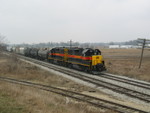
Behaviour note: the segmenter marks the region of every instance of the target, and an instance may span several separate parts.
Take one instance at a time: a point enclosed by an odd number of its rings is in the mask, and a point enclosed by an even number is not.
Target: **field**
[[[20,85],[17,85],[1,81],[0,82],[0,113],[52,113],[111,113],[117,113],[112,111],[104,109],[97,108],[91,105],[81,102],[76,101],[67,97],[63,97],[63,96],[48,92],[39,90],[39,89],[32,88]],[[33,82],[40,83],[48,85],[51,85],[63,88],[74,91],[90,93],[91,91],[95,91],[97,95],[103,95],[107,95],[103,93],[95,90],[91,88],[83,86],[65,78],[61,77],[49,72],[43,70],[37,67],[27,63],[21,61],[17,59],[18,58],[14,55],[10,57],[1,54],[0,57],[0,76],[5,76],[14,78],[19,79],[28,80]]]
[[[150,49],[145,49],[144,52],[142,64],[140,70],[139,67],[140,57],[141,53],[141,49],[101,49],[103,55],[105,60],[107,71],[107,72],[124,76],[128,76],[129,77],[138,79],[148,81],[150,82],[150,53]]]
[[[10,113],[8,112],[15,113],[78,113],[117,113],[112,111],[98,108],[95,107],[90,105],[83,102],[79,102],[72,99],[44,91],[40,91],[40,90],[19,85],[17,85],[0,81],[0,113]],[[5,56],[7,55],[0,54],[0,76],[4,76],[11,77],[18,79],[28,80],[31,81],[48,85],[52,85],[70,90],[74,91],[81,92],[93,95],[101,96],[101,97],[114,101],[120,101],[119,99],[96,90],[76,83],[72,81],[65,78],[59,76],[53,73],[45,71],[39,68],[28,63],[23,62],[17,59],[18,58],[14,55],[10,56]],[[145,49],[142,65],[140,69],[139,68],[138,69],[141,50],[137,49],[101,49],[103,55],[105,60],[107,71],[107,72],[117,74],[122,76],[126,76],[147,81],[150,81],[150,69],[149,71],[150,63],[150,51]],[[126,104],[132,105],[131,104],[133,103],[126,102]],[[96,92],[92,94],[91,91],[95,91]],[[125,102],[125,100],[122,101]]]

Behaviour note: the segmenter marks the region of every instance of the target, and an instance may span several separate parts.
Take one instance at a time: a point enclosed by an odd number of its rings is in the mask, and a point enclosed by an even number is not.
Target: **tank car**
[[[48,50],[49,52],[48,48],[43,48],[45,49],[40,49],[38,52],[38,59],[42,60],[46,60],[48,57]]]
[[[15,53],[19,54],[20,52],[20,47],[15,47]]]
[[[12,52],[12,47],[11,46],[7,46],[6,50],[9,52]]]
[[[24,47],[20,47],[19,50],[19,54],[24,55],[25,53],[25,48]]]
[[[32,48],[30,51],[30,57],[34,58],[38,58],[38,53],[39,49],[35,48]]]
[[[28,57],[30,57],[30,54],[31,48],[25,48],[24,51],[24,55]]]

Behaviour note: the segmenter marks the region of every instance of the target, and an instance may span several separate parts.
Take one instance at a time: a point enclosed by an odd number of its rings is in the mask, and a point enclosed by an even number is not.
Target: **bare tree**
[[[0,52],[6,49],[5,36],[4,36],[0,34]]]

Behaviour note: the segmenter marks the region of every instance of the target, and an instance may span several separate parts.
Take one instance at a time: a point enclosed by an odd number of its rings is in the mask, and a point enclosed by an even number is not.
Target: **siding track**
[[[136,80],[124,78],[119,76],[117,76],[107,73],[101,73],[103,74],[99,76],[101,77],[113,80],[125,83],[133,85],[139,87],[144,88],[150,90],[150,83],[142,82]]]
[[[36,88],[46,91],[51,92],[64,96],[69,97],[75,99],[79,101],[83,101],[98,107],[110,109],[116,111],[120,113],[135,113],[133,112],[140,113],[148,113],[148,112],[135,108],[129,106],[123,105],[109,101],[102,99],[94,97],[79,93],[71,91],[70,91],[56,87],[52,86],[42,85],[44,84],[35,83],[27,81],[14,79],[13,78],[3,77],[1,75],[0,80],[3,81],[8,82],[10,83],[22,85]]]

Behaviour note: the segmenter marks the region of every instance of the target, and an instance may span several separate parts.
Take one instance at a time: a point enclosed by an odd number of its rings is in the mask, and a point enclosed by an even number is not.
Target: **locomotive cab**
[[[104,64],[103,56],[101,55],[101,51],[97,49],[93,50],[93,49],[88,48],[83,51],[83,56],[85,57],[89,57],[91,59],[90,66],[90,70],[95,71],[102,71],[106,70]]]
[[[104,62],[103,57],[101,54],[101,51],[97,49],[94,50],[94,55],[92,55],[92,70],[101,71],[102,71],[106,70]]]

